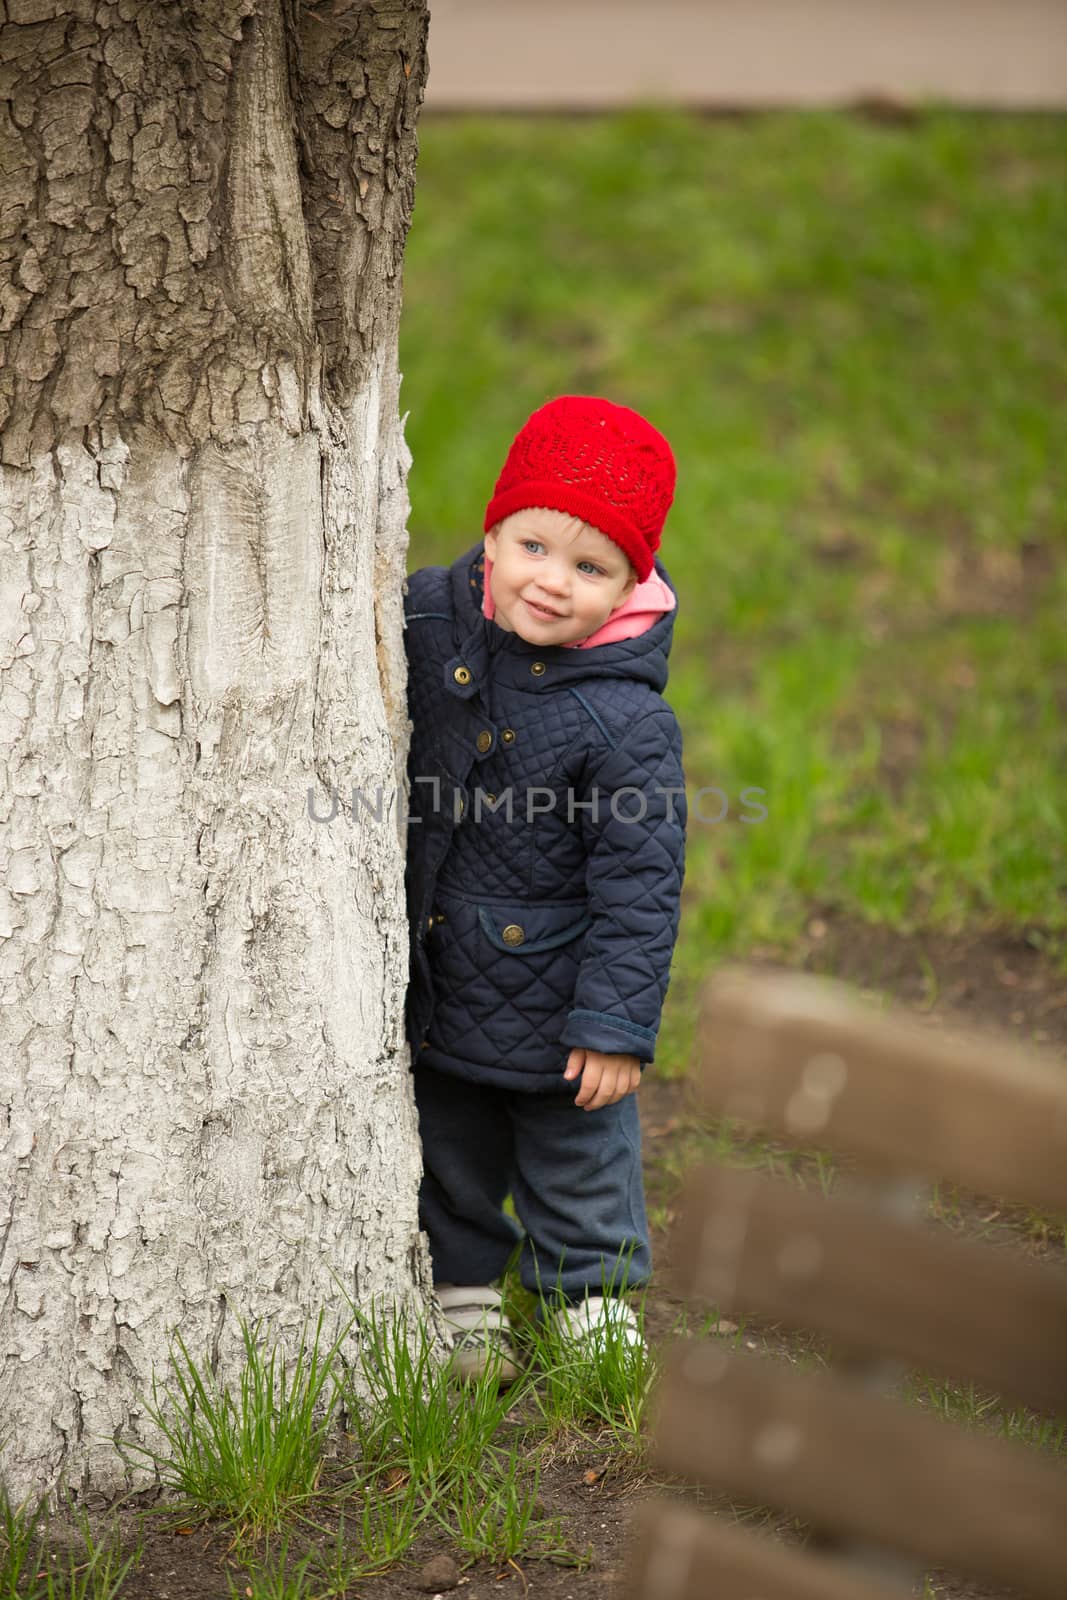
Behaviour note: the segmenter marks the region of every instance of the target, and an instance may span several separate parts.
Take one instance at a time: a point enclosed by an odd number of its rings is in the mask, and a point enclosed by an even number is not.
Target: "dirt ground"
[[[992,1032],[1028,1040],[1036,1035],[1045,1049],[1060,1055],[1067,1052],[1067,988],[1044,955],[1021,935],[988,934],[971,937],[905,939],[887,931],[853,925],[815,912],[808,925],[808,938],[791,965],[801,970],[837,975],[866,988],[884,990],[935,1027],[978,1025]],[[476,1561],[471,1565],[442,1532],[424,1532],[401,1566],[349,1588],[345,1600],[397,1600],[411,1595],[456,1593],[473,1600],[502,1595],[537,1595],[546,1600],[604,1600],[616,1593],[625,1566],[632,1509],[642,1499],[661,1492],[648,1477],[616,1471],[608,1442],[545,1464],[540,1483],[541,1515],[559,1519],[573,1555],[569,1561],[523,1558],[513,1562]],[[653,1230],[654,1276],[646,1307],[646,1331],[653,1349],[668,1338],[683,1305],[666,1292],[661,1280],[670,1261],[670,1206],[679,1181],[666,1170],[668,1156],[699,1154],[699,1124],[689,1083],[659,1080],[652,1071],[640,1088],[648,1206],[666,1208],[667,1227]],[[246,1570],[228,1555],[225,1535],[205,1529],[153,1533],[146,1540],[143,1560],[122,1589],[123,1600],[229,1600],[231,1578],[237,1595],[248,1594]],[[1007,1592],[969,1586],[965,1580],[934,1573],[938,1600],[1011,1600]],[[667,1491],[688,1504],[705,1508],[716,1502],[700,1489],[674,1481]],[[786,1342],[773,1328],[756,1329],[765,1348]],[[770,1522],[784,1539],[796,1538],[798,1530],[783,1518]],[[1044,1242],[1031,1231],[1025,1247],[1042,1254]],[[308,1547],[294,1536],[291,1549],[297,1557]],[[524,1411],[520,1403],[508,1418],[518,1424]],[[774,966],[774,960],[757,956],[756,965]]]

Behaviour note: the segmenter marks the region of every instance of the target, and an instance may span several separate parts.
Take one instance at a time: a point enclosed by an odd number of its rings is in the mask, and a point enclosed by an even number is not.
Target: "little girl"
[[[457,1334],[454,1365],[462,1377],[476,1377],[492,1356],[503,1384],[518,1376],[496,1280],[521,1239],[520,1282],[540,1298],[552,1284],[558,1330],[576,1339],[612,1319],[630,1344],[640,1339],[633,1313],[618,1294],[648,1281],[652,1267],[644,1198],[636,1091],[654,1050],[679,920],[687,816],[678,721],[663,697],[677,596],[656,552],[675,487],[674,457],[664,437],[636,412],[601,398],[562,395],[536,410],[514,439],[484,518],[485,537],[448,567],[426,567],[409,576],[405,606],[411,739],[407,890],[412,942],[406,1019],[424,1159],[420,1206],[442,1309]],[[501,1208],[510,1191],[525,1234]]]

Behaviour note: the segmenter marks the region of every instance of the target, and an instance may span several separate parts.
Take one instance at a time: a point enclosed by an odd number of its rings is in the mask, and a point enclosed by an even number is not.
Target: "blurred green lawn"
[[[680,478],[660,553],[681,595],[667,695],[682,721],[689,792],[715,785],[731,802],[724,822],[691,821],[682,927],[658,1060],[669,1071],[688,1054],[698,977],[758,944],[789,951],[815,908],[902,930],[1017,928],[1067,970],[1067,118],[926,113],[906,127],[830,113],[711,120],[652,108],[598,118],[425,117],[421,126],[416,206],[407,248],[400,346],[407,439],[413,452],[410,568],[450,560],[480,537],[484,509],[512,436],[532,409],[557,392],[598,393],[646,412],[674,446]],[[766,821],[742,823],[744,788],[763,788]]]

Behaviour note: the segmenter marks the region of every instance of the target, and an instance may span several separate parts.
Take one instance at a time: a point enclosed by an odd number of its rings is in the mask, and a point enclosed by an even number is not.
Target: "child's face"
[[[532,644],[561,645],[579,641],[597,630],[632,592],[638,580],[624,552],[605,535],[571,514],[543,508],[533,508],[512,514],[485,535],[484,548],[492,563],[490,585],[496,623]]]

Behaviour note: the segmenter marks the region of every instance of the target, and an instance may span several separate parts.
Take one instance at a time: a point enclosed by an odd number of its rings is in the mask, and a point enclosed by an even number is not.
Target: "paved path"
[[[430,0],[430,76],[425,108],[607,108],[650,96],[693,105],[734,107],[834,105],[876,95],[909,101],[930,97],[965,106],[1067,109],[1067,0],[700,0]]]

